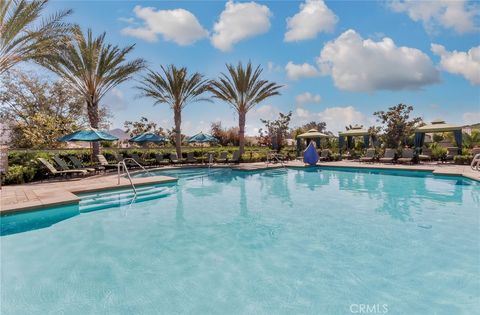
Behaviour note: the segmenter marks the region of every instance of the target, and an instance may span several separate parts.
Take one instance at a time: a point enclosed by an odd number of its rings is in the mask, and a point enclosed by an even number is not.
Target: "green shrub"
[[[454,162],[455,164],[464,165],[469,165],[471,162],[473,158],[473,156],[469,155],[456,155],[458,156],[454,156]]]
[[[441,146],[436,143],[434,143],[431,145],[432,155],[432,159],[436,160],[440,160],[445,158],[447,154],[447,149]]]
[[[34,178],[37,172],[37,170],[33,167],[29,165],[28,166],[16,165],[12,165],[14,166],[10,166],[8,170],[4,179],[4,183],[7,184],[21,184],[32,181]]]

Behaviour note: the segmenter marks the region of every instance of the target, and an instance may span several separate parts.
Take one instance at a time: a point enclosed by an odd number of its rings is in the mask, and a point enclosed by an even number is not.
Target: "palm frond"
[[[228,103],[239,113],[246,113],[252,108],[266,99],[272,96],[279,95],[279,90],[282,86],[275,83],[260,79],[263,70],[259,65],[254,69],[250,61],[245,68],[241,62],[235,66],[231,64],[226,64],[227,73],[221,73],[220,77],[216,80],[210,80],[208,88],[215,98],[219,99]]]
[[[67,10],[57,12],[40,21],[41,15],[45,9],[48,0],[35,0],[31,1],[23,0],[0,0],[0,73],[3,73],[21,61],[31,60],[40,63],[49,55],[54,55],[59,47],[63,45],[68,41],[71,25],[62,21],[73,11]]]
[[[161,66],[161,72],[157,72],[150,70],[142,79],[141,83],[137,88],[140,92],[140,96],[153,98],[156,104],[167,104],[175,111],[180,112],[184,107],[190,103],[205,101],[211,101],[207,98],[201,96],[208,90],[208,82],[201,73],[194,73],[189,75],[186,68],[178,68],[172,64],[168,66]]]

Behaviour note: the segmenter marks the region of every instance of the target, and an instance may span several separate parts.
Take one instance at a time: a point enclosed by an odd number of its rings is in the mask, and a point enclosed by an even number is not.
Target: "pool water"
[[[400,314],[475,314],[480,308],[480,183],[456,177],[437,177],[424,172],[312,169],[282,169],[259,172],[242,172],[225,169],[195,169],[161,172],[181,178],[178,183],[140,187],[138,199],[132,203],[130,191],[126,190],[83,195],[80,206],[65,207],[2,218],[1,257],[1,314],[358,314],[361,306],[377,313]]]

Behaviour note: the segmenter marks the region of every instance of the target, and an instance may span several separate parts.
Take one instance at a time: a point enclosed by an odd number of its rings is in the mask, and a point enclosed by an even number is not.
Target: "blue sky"
[[[147,60],[149,67],[158,70],[161,64],[175,64],[214,78],[225,69],[225,63],[248,62],[263,65],[265,78],[283,84],[282,95],[268,100],[250,112],[247,118],[247,133],[254,134],[261,125],[259,118],[273,119],[280,112],[294,111],[292,126],[313,120],[326,121],[328,129],[335,132],[343,129],[344,125],[358,123],[370,126],[376,122],[371,113],[402,102],[415,106],[415,113],[428,121],[441,117],[451,123],[469,123],[480,122],[480,4],[473,2],[431,2],[317,1],[229,1],[53,1],[48,8],[50,12],[71,7],[75,11],[70,19],[85,29],[90,28],[97,34],[106,31],[108,42],[122,46],[135,43],[136,47],[131,57],[141,57]],[[154,106],[151,99],[137,97],[136,82],[132,80],[117,87],[103,100],[113,111],[112,128],[122,127],[125,120],[136,120],[144,115],[166,129],[173,125],[172,113],[166,104]],[[216,102],[188,104],[183,113],[183,132],[187,134],[209,130],[211,121],[221,121],[224,126],[238,125],[235,113],[226,103]]]

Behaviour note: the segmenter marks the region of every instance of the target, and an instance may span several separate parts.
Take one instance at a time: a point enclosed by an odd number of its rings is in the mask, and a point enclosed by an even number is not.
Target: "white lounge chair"
[[[472,160],[471,165],[470,165],[473,170],[477,170],[480,171],[480,153],[479,153],[475,155]]]

